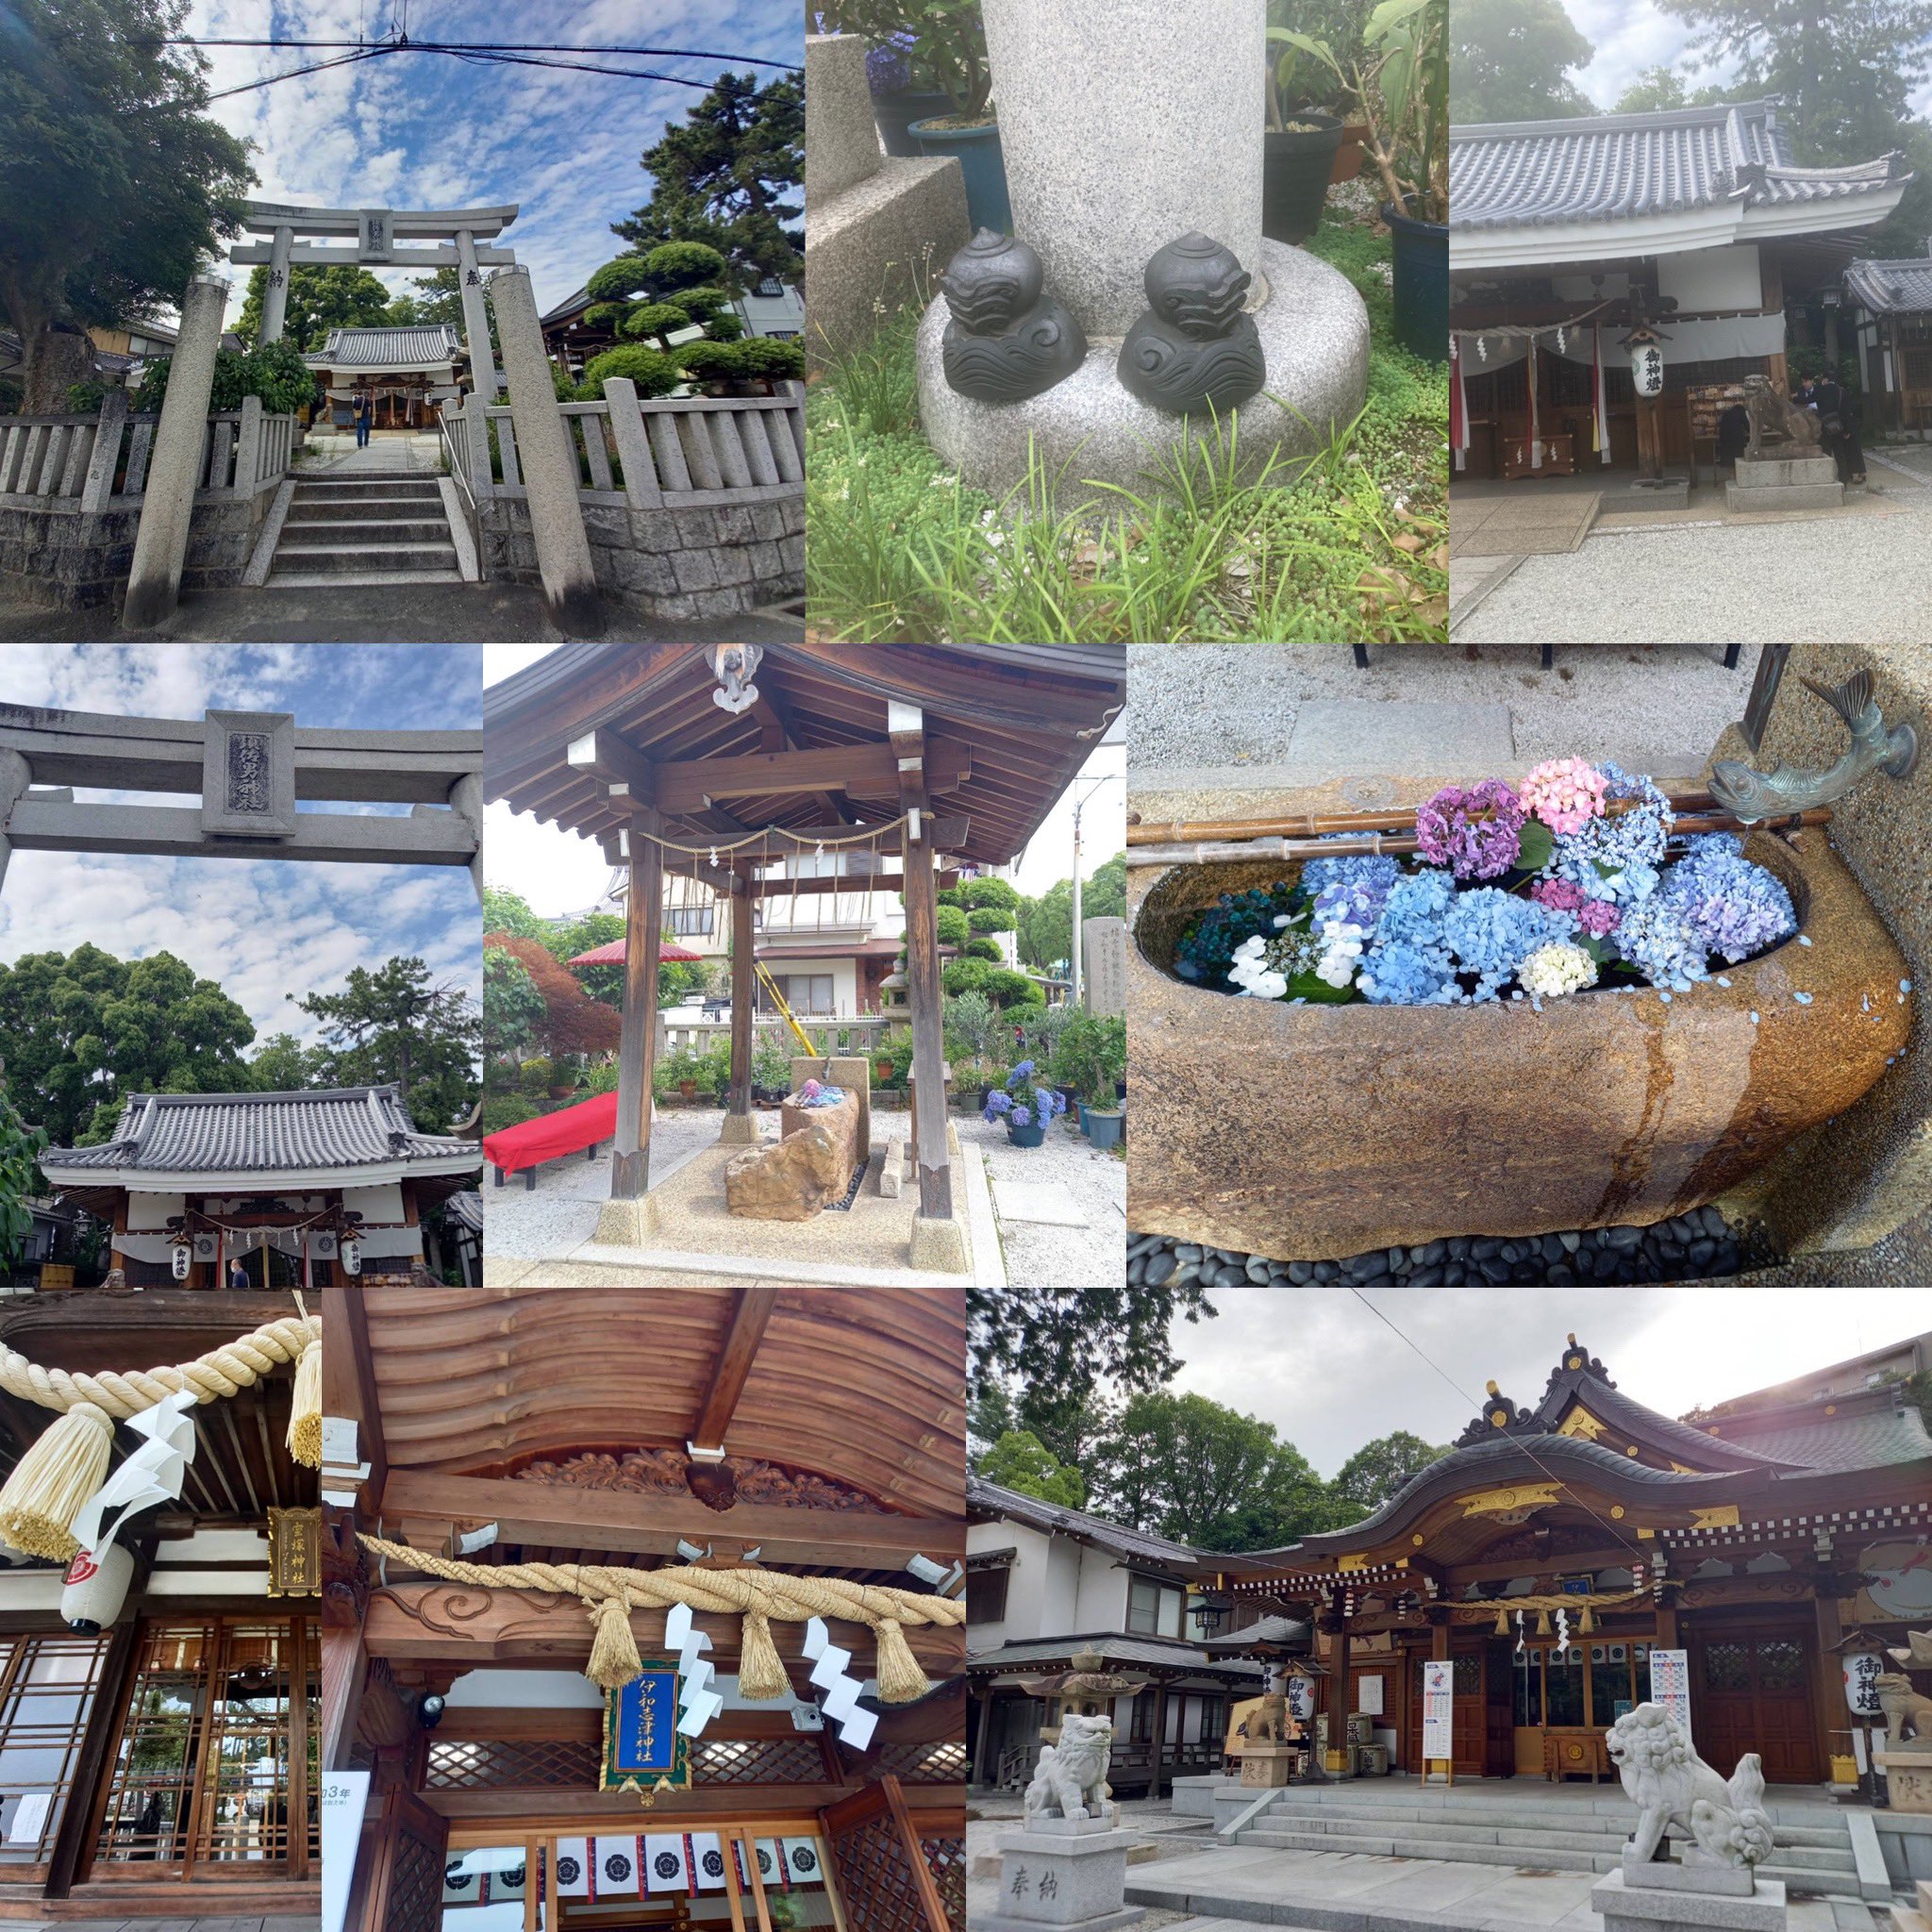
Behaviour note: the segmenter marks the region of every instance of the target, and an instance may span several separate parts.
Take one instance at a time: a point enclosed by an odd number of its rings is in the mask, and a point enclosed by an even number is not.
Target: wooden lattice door
[[[863,1932],[955,1932],[896,1778],[889,1774],[864,1790],[827,1808],[820,1814],[834,1876],[849,1925]]]
[[[373,1874],[363,1913],[354,1932],[425,1932],[441,1922],[448,1830],[447,1822],[408,1790],[394,1787],[385,1796],[376,1841]]]
[[[1695,1633],[1691,1685],[1692,1730],[1700,1755],[1728,1779],[1741,1755],[1757,1750],[1768,1783],[1814,1783],[1822,1776],[1811,1688],[1811,1647],[1801,1625],[1744,1626],[1701,1628]]]

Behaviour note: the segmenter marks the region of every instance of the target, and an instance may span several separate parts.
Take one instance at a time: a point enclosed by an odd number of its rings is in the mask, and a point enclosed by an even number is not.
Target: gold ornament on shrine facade
[[[271,1597],[321,1594],[320,1542],[321,1509],[319,1506],[311,1508],[268,1508],[269,1572],[267,1592]]]

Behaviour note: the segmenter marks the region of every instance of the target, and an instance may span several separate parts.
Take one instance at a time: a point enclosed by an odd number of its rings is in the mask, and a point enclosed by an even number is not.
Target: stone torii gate
[[[243,226],[271,237],[269,243],[237,243],[229,255],[237,266],[268,265],[261,341],[278,341],[284,330],[290,268],[294,265],[383,267],[429,273],[445,266],[458,269],[465,338],[475,393],[491,402],[503,385],[491,351],[481,268],[514,266],[512,250],[491,245],[519,213],[519,205],[454,210],[335,209],[249,201],[244,207]],[[355,249],[321,245],[297,238],[353,239]],[[408,248],[396,244],[411,240],[434,245]]]
[[[481,899],[481,731],[385,732],[298,728],[291,713],[209,710],[201,721],[131,717],[0,704],[0,885],[13,850],[466,866]],[[75,801],[74,787],[199,794],[198,806],[147,806]],[[297,798],[348,803],[387,802],[410,805],[408,816],[294,809]]]

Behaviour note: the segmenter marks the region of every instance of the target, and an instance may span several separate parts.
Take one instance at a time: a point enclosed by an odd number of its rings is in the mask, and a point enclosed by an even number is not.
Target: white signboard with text
[[[323,1846],[322,1919],[324,1932],[342,1932],[350,1886],[368,1794],[371,1774],[366,1770],[343,1770],[329,1773],[324,1779],[321,1814]]]
[[[1384,1679],[1379,1675],[1363,1675],[1357,1681],[1357,1710],[1361,1714],[1378,1716],[1384,1713]]]
[[[1424,1662],[1424,1730],[1423,1754],[1425,1760],[1453,1760],[1453,1663],[1448,1660],[1428,1660]]]
[[[1679,1723],[1688,1738],[1691,1724],[1687,1650],[1652,1647],[1649,1653],[1650,1699],[1666,1709]]]

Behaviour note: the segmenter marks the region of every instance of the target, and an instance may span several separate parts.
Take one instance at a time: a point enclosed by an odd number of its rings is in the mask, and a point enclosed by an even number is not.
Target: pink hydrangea
[[[1615,904],[1588,897],[1577,885],[1566,879],[1557,878],[1540,881],[1530,889],[1530,897],[1552,909],[1574,914],[1581,929],[1593,937],[1601,938],[1616,927],[1621,917]]]
[[[1547,760],[1532,769],[1517,791],[1522,805],[1559,836],[1576,833],[1592,818],[1603,814],[1607,783],[1604,775],[1579,758]]]

